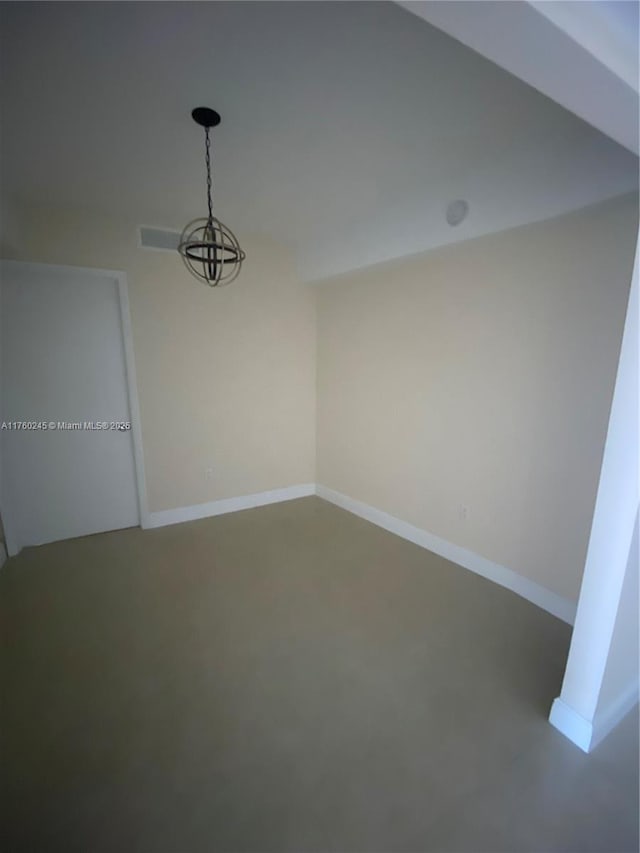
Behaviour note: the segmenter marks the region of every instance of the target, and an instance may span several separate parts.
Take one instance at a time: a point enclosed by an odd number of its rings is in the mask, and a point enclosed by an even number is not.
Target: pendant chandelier
[[[191,112],[193,120],[205,129],[205,151],[207,178],[207,193],[208,213],[207,217],[193,220],[184,229],[181,236],[178,250],[191,274],[211,287],[227,285],[236,279],[246,256],[232,231],[213,215],[210,144],[210,128],[217,126],[221,120],[220,114],[207,107],[198,107]]]

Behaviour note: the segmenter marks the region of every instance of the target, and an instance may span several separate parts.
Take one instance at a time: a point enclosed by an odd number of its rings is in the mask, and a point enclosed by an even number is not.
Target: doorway
[[[141,438],[130,331],[126,279],[123,273],[89,269],[3,261],[0,267],[0,471],[2,483],[2,511],[9,554],[16,553],[22,547],[139,525],[146,515]]]

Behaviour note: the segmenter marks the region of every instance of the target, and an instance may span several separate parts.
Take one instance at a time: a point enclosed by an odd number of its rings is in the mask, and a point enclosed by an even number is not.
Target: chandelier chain
[[[211,167],[211,161],[210,150],[211,146],[209,128],[205,127],[206,141],[206,159],[207,181],[208,220],[209,218],[210,222],[213,218],[212,205],[212,190]]]

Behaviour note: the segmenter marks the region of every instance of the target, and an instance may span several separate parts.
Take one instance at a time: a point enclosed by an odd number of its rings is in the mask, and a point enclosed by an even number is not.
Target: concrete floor
[[[394,851],[598,851],[616,853],[638,850],[638,718],[634,713],[590,756],[586,756],[546,723],[550,704],[558,693],[570,637],[566,625],[509,592],[318,499],[305,499],[151,531],[133,529],[27,549],[0,570],[2,789],[2,851],[94,851],[154,853],[204,851]]]

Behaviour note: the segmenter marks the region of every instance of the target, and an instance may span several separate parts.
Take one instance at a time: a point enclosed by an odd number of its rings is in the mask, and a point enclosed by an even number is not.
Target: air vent
[[[180,232],[157,228],[140,226],[139,230],[140,234],[140,246],[143,248],[168,251],[177,251],[180,240]]]

